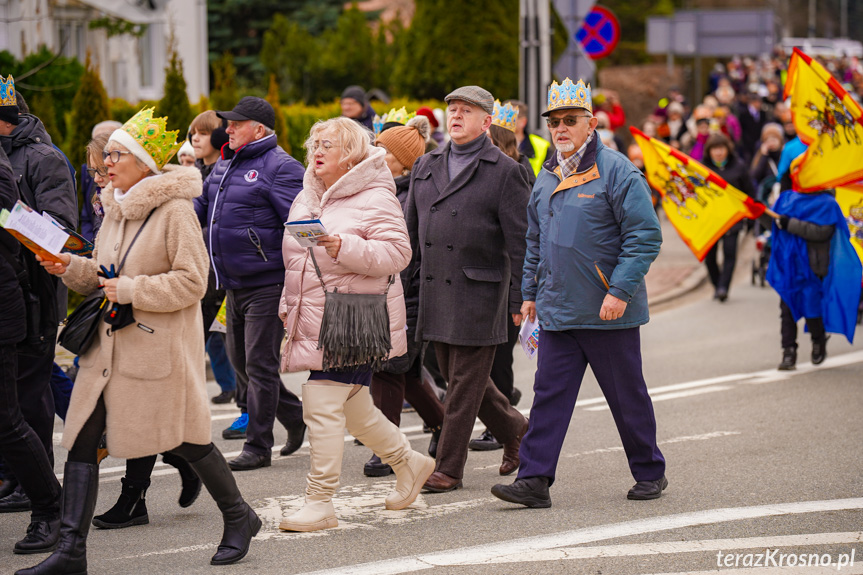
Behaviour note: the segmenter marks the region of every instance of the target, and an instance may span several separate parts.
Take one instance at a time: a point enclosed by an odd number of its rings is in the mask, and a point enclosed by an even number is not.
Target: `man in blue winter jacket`
[[[553,482],[561,448],[570,422],[585,369],[590,364],[616,422],[636,485],[628,492],[628,499],[656,499],[667,485],[664,459],[656,443],[656,426],[652,405],[642,373],[639,326],[649,321],[644,277],[661,246],[661,232],[644,176],[625,156],[604,146],[596,134],[589,86],[566,79],[563,84],[553,83],[549,91],[547,121],[557,152],[543,167],[534,186],[528,208],[527,246],[522,277],[522,316],[539,322],[538,360],[529,428],[521,443],[519,476],[512,485],[496,485],[491,492],[500,499],[530,507],[551,507],[548,488]]]
[[[232,111],[221,111],[216,114],[228,122],[229,147],[235,152],[232,159],[218,161],[204,184],[203,194],[195,200],[195,208],[203,228],[207,229],[206,240],[217,283],[227,291],[227,352],[237,375],[237,402],[243,413],[223,434],[223,438],[246,438],[242,453],[228,464],[234,470],[250,470],[271,465],[274,420],[278,419],[288,430],[288,440],[280,453],[287,456],[301,446],[305,430],[300,399],[283,385],[278,372],[280,346],[284,332],[278,313],[285,272],[281,250],[282,236],[292,202],[302,187],[304,167],[276,144],[275,113],[271,105],[261,98],[243,97]]]

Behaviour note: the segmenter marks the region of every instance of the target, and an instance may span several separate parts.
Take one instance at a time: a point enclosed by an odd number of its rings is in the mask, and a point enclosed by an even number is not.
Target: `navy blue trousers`
[[[521,442],[519,478],[543,476],[553,483],[561,450],[572,416],[586,367],[590,365],[609,406],[619,432],[632,474],[636,481],[658,480],[665,474],[665,460],[656,443],[656,425],[653,408],[642,373],[639,328],[614,330],[578,329],[558,332],[542,330],[539,337],[538,362],[534,386],[534,399],[530,414],[529,430]]]

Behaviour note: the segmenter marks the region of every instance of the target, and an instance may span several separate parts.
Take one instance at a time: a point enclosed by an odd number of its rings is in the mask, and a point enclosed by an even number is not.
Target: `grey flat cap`
[[[489,114],[493,114],[494,108],[494,99],[491,93],[484,89],[478,86],[463,86],[455,90],[445,97],[445,101],[448,103],[452,100],[462,100],[479,107]]]

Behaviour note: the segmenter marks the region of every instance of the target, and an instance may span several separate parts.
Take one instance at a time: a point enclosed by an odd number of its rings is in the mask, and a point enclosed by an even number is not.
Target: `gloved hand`
[[[777,221],[777,226],[781,229],[786,231],[790,220],[790,217],[786,215],[780,215]]]

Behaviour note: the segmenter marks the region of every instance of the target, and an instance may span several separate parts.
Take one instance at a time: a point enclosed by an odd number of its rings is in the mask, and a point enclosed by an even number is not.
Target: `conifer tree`
[[[270,74],[270,78],[269,87],[266,99],[274,109],[275,113],[275,125],[274,129],[276,134],[278,143],[286,152],[291,153],[291,149],[288,137],[288,130],[283,111],[280,105],[278,83],[274,74]]]
[[[53,142],[59,146],[62,141],[61,134],[56,119],[56,109],[54,104],[54,100],[50,92],[35,92],[29,102],[31,113],[40,119]]]
[[[326,82],[322,82],[315,86],[314,97],[318,100],[328,100],[339,96],[342,90],[349,85],[361,85],[369,87],[373,84],[373,71],[374,45],[372,33],[364,13],[354,3],[340,15],[335,29],[326,31],[322,37],[323,50],[321,54],[318,73]]]
[[[238,97],[236,79],[236,69],[233,63],[233,57],[230,52],[225,52],[222,57],[215,61],[212,66],[214,78],[214,88],[210,94],[210,101],[214,110],[230,110],[236,105],[239,99]]]
[[[275,76],[280,86],[284,87],[288,102],[311,99],[312,85],[317,64],[319,39],[314,37],[296,21],[290,20],[281,14],[276,14],[270,28],[265,32],[261,54],[261,61],[268,73]]]
[[[156,113],[160,116],[167,116],[167,130],[180,130],[179,138],[185,137],[193,116],[186,89],[187,85],[183,75],[183,65],[176,48],[176,43],[172,35],[170,43],[170,54],[169,63],[165,70],[165,77],[163,97],[158,103]]]
[[[85,149],[91,138],[92,128],[98,123],[111,118],[110,114],[108,97],[96,67],[92,64],[89,52],[86,57],[85,70],[81,78],[79,89],[73,98],[70,127],[68,135],[67,155],[74,166],[81,166],[86,160],[86,153]]]

